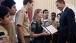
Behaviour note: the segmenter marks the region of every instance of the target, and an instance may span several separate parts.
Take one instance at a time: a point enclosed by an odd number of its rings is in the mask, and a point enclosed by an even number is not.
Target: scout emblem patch
[[[36,28],[36,25],[34,24],[32,24],[32,28]]]

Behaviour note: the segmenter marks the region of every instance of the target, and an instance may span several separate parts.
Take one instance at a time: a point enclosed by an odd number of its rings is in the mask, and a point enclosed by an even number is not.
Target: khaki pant
[[[24,36],[25,41],[26,43],[30,43],[30,36]]]

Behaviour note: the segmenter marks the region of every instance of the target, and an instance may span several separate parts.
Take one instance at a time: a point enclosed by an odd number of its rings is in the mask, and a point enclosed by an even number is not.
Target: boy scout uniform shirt
[[[43,22],[43,26],[46,27],[52,25],[57,29],[58,25],[58,22],[54,20],[54,21],[50,19],[44,19]],[[46,37],[46,41],[45,42],[47,43],[49,41],[47,40],[52,40],[53,37],[49,35],[47,36]]]
[[[11,20],[10,24],[6,26],[5,27],[7,31],[10,38],[11,43],[17,43],[18,41],[16,37],[16,25],[13,19],[13,16],[10,16]]]
[[[0,32],[4,32],[4,35],[0,36],[0,43],[11,43],[9,39],[9,37],[7,31],[4,27],[0,25]]]
[[[48,26],[53,25],[57,30],[58,24],[58,23],[55,19],[54,21],[50,19],[46,19],[46,21],[44,18],[43,22],[43,26],[47,27]]]
[[[26,12],[27,12],[25,8],[23,7],[24,8],[20,8],[22,9],[18,11],[16,15],[16,25],[18,25],[18,24],[22,26],[22,28],[24,36],[30,36],[30,31],[29,27],[30,25],[28,15]]]

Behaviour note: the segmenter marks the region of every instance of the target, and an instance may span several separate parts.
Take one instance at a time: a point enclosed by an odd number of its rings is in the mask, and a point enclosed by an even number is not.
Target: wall
[[[49,10],[49,14],[50,16],[51,12],[57,12],[55,13],[61,12],[56,8],[55,3],[56,0],[33,0],[33,5],[34,3],[33,8],[33,14],[36,8],[37,10],[39,8],[43,10],[44,9],[48,9]],[[23,7],[23,2],[22,1],[24,0],[14,0],[16,1],[16,5],[18,10],[21,9],[22,5]],[[73,5],[76,7],[76,2],[75,4],[76,0],[65,0],[65,2]]]
[[[34,10],[39,8],[42,9],[48,9],[49,10],[49,14],[51,14],[51,12],[55,12],[58,13],[60,11],[56,8],[55,3],[56,0],[33,0],[34,1],[33,10],[34,13]],[[75,4],[76,0],[65,0],[65,2],[73,5],[76,7],[76,2]]]

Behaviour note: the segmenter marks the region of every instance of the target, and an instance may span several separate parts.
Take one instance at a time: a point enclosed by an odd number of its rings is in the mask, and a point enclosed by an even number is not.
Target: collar
[[[65,10],[67,6],[65,6],[62,11],[64,12],[64,10]]]
[[[50,21],[56,21],[54,20],[50,19],[52,20]]]
[[[14,16],[12,15],[10,15],[10,20],[13,20]]]
[[[27,11],[23,6],[21,9],[27,12]]]
[[[0,30],[1,28],[0,32],[2,30],[7,30],[3,27],[5,26],[0,25]]]
[[[43,19],[43,21],[48,21],[48,19]]]

